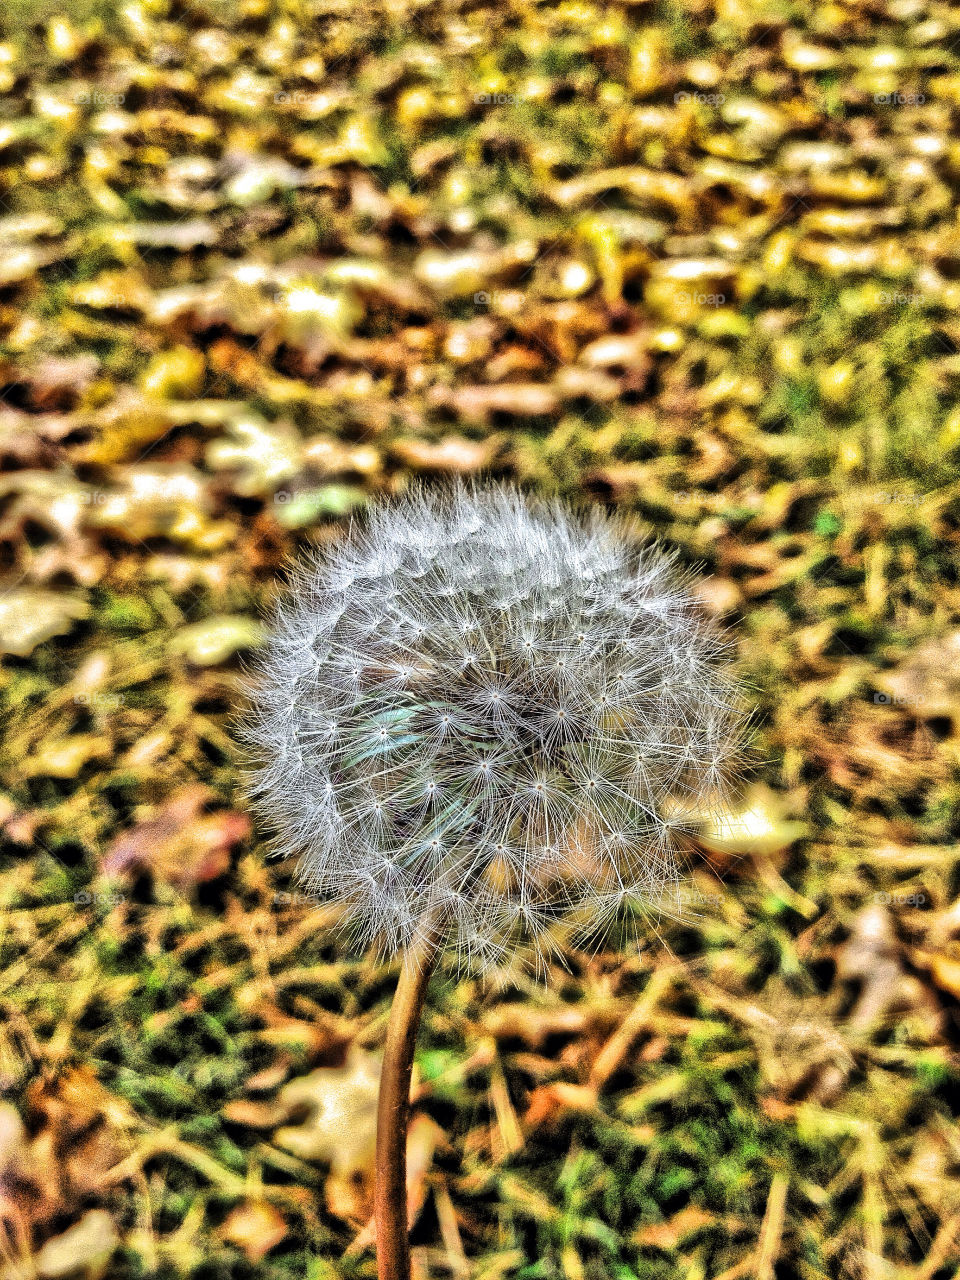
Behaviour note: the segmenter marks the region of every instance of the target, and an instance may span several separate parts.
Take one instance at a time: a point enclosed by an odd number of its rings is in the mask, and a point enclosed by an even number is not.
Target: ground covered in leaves
[[[758,712],[752,782],[722,832],[705,830],[684,900],[620,950],[578,956],[541,986],[519,974],[497,990],[450,972],[433,984],[417,1061],[410,1187],[419,1275],[534,1280],[946,1280],[960,1269],[958,745],[960,741],[960,321],[960,10],[935,0],[833,3],[473,0],[241,0],[12,2],[0,22],[0,630],[5,741],[0,786],[0,1273],[1,1277],[369,1279],[373,1103],[393,974],[334,942],[327,911],[301,899],[245,815],[229,718],[287,554],[338,536],[344,517],[417,476],[492,474],[619,508],[711,572],[704,603],[734,630]]]

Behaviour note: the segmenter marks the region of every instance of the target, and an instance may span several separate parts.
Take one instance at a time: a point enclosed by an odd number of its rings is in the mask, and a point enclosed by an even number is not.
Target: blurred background
[[[367,501],[421,478],[490,475],[619,510],[708,572],[703,605],[731,629],[757,711],[753,767],[743,793],[701,839],[678,910],[647,920],[633,943],[497,989],[451,972],[434,980],[418,1051],[410,1150],[413,1238],[420,1277],[537,1280],[947,1280],[960,1274],[958,735],[960,731],[960,320],[960,9],[936,0],[830,3],[472,0],[144,0],[11,3],[0,22],[0,681],[4,729],[0,809],[0,1277],[369,1280],[375,1083],[394,973],[337,942],[328,910],[302,897],[247,816],[229,715],[243,702],[243,671],[289,557],[335,538]]]

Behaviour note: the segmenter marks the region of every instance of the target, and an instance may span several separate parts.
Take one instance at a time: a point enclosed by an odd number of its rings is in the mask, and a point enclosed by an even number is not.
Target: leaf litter
[[[419,5],[358,9],[330,1],[55,6],[21,0],[0,21],[0,158],[5,206],[0,223],[0,639],[5,732],[0,800],[0,1276],[370,1277],[370,1107],[391,976],[330,944],[325,909],[298,896],[245,817],[229,717],[288,554],[333,539],[353,511],[420,476],[503,474],[539,490],[616,505],[710,571],[704,603],[734,630],[758,706],[755,776],[737,811],[703,822],[681,898],[650,913],[633,945],[577,953],[541,987],[513,974],[498,991],[446,973],[431,992],[417,1064],[411,1162],[414,1253],[421,1274],[568,1278],[852,1276],[945,1280],[960,1267],[960,1145],[956,1139],[958,925],[958,390],[956,113],[960,108],[959,15],[937,2],[764,10],[748,4]]]

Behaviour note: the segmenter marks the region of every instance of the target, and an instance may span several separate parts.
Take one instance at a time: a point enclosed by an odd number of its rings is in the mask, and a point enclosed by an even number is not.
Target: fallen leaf
[[[303,464],[303,443],[296,429],[286,421],[269,423],[257,413],[249,410],[240,417],[232,418],[228,423],[229,438],[221,438],[212,442],[207,449],[207,463],[214,470],[229,470],[234,474],[233,483],[238,493],[246,496],[271,494],[282,482],[298,474]]]
[[[205,813],[206,805],[212,794],[207,788],[199,785],[184,786],[150,818],[141,821],[117,837],[110,846],[101,863],[101,873],[111,877],[137,869],[148,870],[159,879],[184,890],[217,877],[230,866],[230,851],[249,834],[250,822],[246,815],[227,810]]]
[[[171,652],[184,654],[193,663],[204,666],[215,665],[226,661],[241,649],[255,648],[262,644],[266,634],[263,626],[254,619],[241,615],[211,617],[181,629],[171,639]]]
[[[232,1211],[220,1229],[220,1234],[224,1240],[237,1246],[251,1262],[258,1263],[278,1244],[287,1237],[288,1229],[284,1219],[277,1209],[265,1201],[250,1201],[237,1206]]]
[[[936,986],[960,1001],[960,959],[940,953],[928,953],[920,951],[912,953],[914,962],[927,970]]]
[[[203,245],[211,245],[216,243],[218,232],[214,223],[204,218],[187,218],[170,222],[134,223],[117,235],[117,239],[153,249],[168,248],[184,251]],[[196,193],[190,193],[190,203],[195,203],[197,199]]]
[[[154,537],[168,538],[203,551],[217,551],[231,540],[235,530],[229,522],[211,520],[207,477],[193,467],[159,462],[150,466],[130,466],[117,475],[117,484],[94,495],[96,500],[90,511],[89,524],[94,527],[106,529],[123,538],[138,541]]]
[[[284,527],[292,529],[304,527],[324,516],[343,516],[363,506],[368,498],[364,490],[356,486],[336,484],[329,484],[318,488],[299,491],[285,491],[274,496],[276,520]]]
[[[54,738],[42,741],[40,751],[25,758],[22,763],[22,773],[24,777],[75,778],[82,768],[92,760],[102,759],[111,756],[111,745],[100,736],[91,734],[73,734],[63,738]]]
[[[875,1032],[894,1009],[923,1007],[923,987],[906,971],[904,954],[890,914],[884,905],[874,903],[860,910],[855,916],[850,936],[837,951],[836,964],[838,978],[856,986],[858,995],[845,1020],[846,1031],[856,1038]],[[811,1094],[818,1102],[829,1104],[842,1088],[854,1065],[852,1055],[835,1055],[830,1063],[822,1067]],[[936,1020],[938,1011],[930,1010]]]
[[[527,1110],[523,1118],[524,1127],[533,1128],[553,1124],[561,1115],[576,1111],[593,1112],[597,1104],[597,1094],[593,1088],[565,1082],[556,1082],[536,1088],[530,1096]]]
[[[692,1234],[715,1221],[715,1215],[691,1205],[682,1210],[665,1222],[641,1227],[632,1238],[637,1244],[671,1251]]]
[[[263,1129],[273,1128],[286,1118],[286,1109],[277,1102],[259,1102],[247,1099],[237,1099],[225,1104],[221,1113],[226,1121],[252,1128]]]
[[[140,380],[143,391],[149,396],[161,399],[176,398],[188,398],[198,395],[202,386],[206,365],[202,354],[194,349],[181,344],[171,350],[160,353],[151,360]]]
[[[484,422],[494,413],[511,414],[520,417],[532,416],[536,417],[554,414],[560,405],[560,398],[555,389],[548,385],[537,383],[500,383],[501,384],[467,386],[453,389],[438,386],[431,390],[430,399],[433,404],[450,408],[467,420]]]
[[[756,784],[749,789],[741,803],[734,807],[719,807],[702,816],[700,822],[694,815],[697,842],[713,852],[726,857],[750,854],[770,855],[787,847],[805,835],[808,829],[807,823],[790,816],[789,801],[763,784]]]
[[[86,389],[99,371],[100,361],[95,355],[86,354],[69,357],[46,356],[25,372],[29,390],[29,399],[31,407],[40,412],[60,411],[73,408],[79,395]]]
[[[412,1228],[425,1204],[427,1190],[427,1175],[432,1165],[436,1148],[445,1138],[443,1131],[429,1116],[421,1114],[414,1117],[408,1129],[406,1156],[407,1165],[406,1184],[408,1228]],[[365,1225],[348,1248],[347,1257],[361,1252],[375,1242],[375,1221],[368,1217]],[[358,1214],[342,1211],[337,1216],[357,1218]],[[343,1210],[349,1208],[349,1201],[344,1200]],[[328,1205],[331,1205],[331,1193],[328,1187]]]
[[[390,446],[390,451],[399,461],[417,471],[435,471],[465,475],[489,466],[499,449],[502,442],[496,437],[489,437],[483,441],[472,441],[455,434],[446,436],[438,443],[415,438],[403,438],[393,441]]]
[[[90,1280],[95,1280],[106,1275],[109,1262],[119,1243],[119,1237],[112,1217],[104,1209],[91,1209],[75,1224],[62,1234],[47,1241],[40,1250],[35,1259],[37,1274],[45,1280],[56,1280],[60,1277],[82,1276]]]
[[[131,271],[107,271],[93,279],[75,284],[69,290],[70,299],[76,305],[99,311],[120,311],[142,314],[150,310],[153,300],[151,290],[142,276],[138,272]]]
[[[887,702],[914,709],[914,714],[949,717],[957,714],[960,707],[960,676],[957,671],[960,660],[960,630],[921,645],[900,665],[877,676],[874,683]]]
[[[445,1133],[427,1114],[417,1114],[408,1128],[406,1153],[407,1161],[406,1183],[408,1210],[408,1224],[412,1226],[422,1209],[426,1199],[427,1189],[427,1178],[437,1146],[445,1140]]]
[[[126,385],[119,388],[115,396],[97,410],[95,428],[92,438],[79,455],[80,460],[103,464],[112,464],[137,457],[149,446],[166,434],[171,424],[162,404],[151,399],[135,388]]]
[[[69,632],[78,620],[88,617],[91,611],[90,606],[84,598],[63,593],[32,588],[9,590],[0,596],[0,651],[19,657],[26,657],[39,645],[51,638]]]
[[[273,1138],[277,1145],[304,1160],[321,1160],[330,1164],[330,1171],[325,1183],[325,1196],[330,1212],[346,1220],[365,1221],[372,1208],[376,1130],[376,1113],[380,1074],[380,1059],[352,1045],[342,1068],[320,1068],[306,1076],[290,1081],[280,1092],[279,1103],[288,1115],[305,1111],[302,1122],[277,1129]]]

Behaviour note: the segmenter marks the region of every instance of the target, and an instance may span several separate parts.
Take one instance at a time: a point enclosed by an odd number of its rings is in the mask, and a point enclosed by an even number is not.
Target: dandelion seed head
[[[244,733],[257,761],[250,775],[253,800],[276,833],[277,851],[297,856],[301,882],[340,903],[360,942],[393,952],[430,919],[467,963],[487,964],[525,937],[539,944],[566,917],[606,914],[628,901],[658,896],[679,877],[673,843],[678,802],[692,807],[717,798],[740,754],[744,717],[725,642],[703,615],[669,554],[637,547],[620,523],[600,512],[580,516],[558,502],[530,501],[510,486],[458,487],[441,491],[419,490],[371,508],[366,522],[295,574],[262,657]]]

